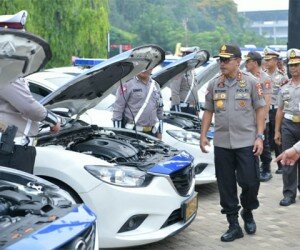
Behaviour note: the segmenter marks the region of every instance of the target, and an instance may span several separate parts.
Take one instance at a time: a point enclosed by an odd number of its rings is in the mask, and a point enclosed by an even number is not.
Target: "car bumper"
[[[194,220],[196,213],[191,216],[188,220],[184,221],[181,216],[182,204],[193,195],[195,195],[194,186],[195,182],[194,179],[187,196],[183,197],[178,194],[168,178],[163,176],[155,176],[152,181],[147,187],[139,188],[126,188],[104,183],[88,193],[82,195],[83,200],[96,212],[98,219],[99,246],[102,248],[126,247],[146,244],[158,241],[175,234],[179,232],[190,224]],[[137,215],[147,215],[146,219],[139,225],[136,229],[119,233],[118,232],[121,228],[129,219]],[[166,226],[166,222],[174,212],[178,215],[177,222],[176,220],[171,224]],[[105,205],[102,201],[106,201]]]

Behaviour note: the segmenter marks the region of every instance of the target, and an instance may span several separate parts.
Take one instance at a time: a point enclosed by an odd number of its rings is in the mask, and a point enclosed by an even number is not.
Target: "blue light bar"
[[[74,61],[74,66],[88,67],[92,67],[107,60],[108,59],[100,59],[102,58],[97,59],[89,58],[76,58]],[[173,62],[177,60],[175,59],[166,59],[160,64],[164,67]]]
[[[107,59],[100,59],[84,58],[76,58],[74,62],[74,66],[88,67],[92,67],[96,65],[105,61]]]

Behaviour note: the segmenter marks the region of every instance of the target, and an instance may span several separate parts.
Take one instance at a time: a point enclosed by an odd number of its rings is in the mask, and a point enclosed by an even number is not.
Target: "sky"
[[[289,0],[234,0],[234,2],[238,4],[238,11],[240,12],[249,11],[268,10],[288,10]]]

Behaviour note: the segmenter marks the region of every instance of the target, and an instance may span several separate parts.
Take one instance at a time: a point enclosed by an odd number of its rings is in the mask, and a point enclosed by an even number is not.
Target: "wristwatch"
[[[264,134],[259,134],[261,133],[257,134],[256,139],[258,138],[262,140],[263,142],[265,139],[265,138]]]

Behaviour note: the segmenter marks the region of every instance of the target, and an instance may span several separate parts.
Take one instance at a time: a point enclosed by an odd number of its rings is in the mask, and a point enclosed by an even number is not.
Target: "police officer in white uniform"
[[[171,93],[171,111],[181,112],[188,113],[195,115],[197,115],[200,110],[199,104],[199,100],[197,92],[197,85],[195,75],[193,70],[190,70],[177,77],[170,83]],[[183,57],[200,49],[197,47],[188,47],[182,50]]]
[[[118,88],[113,111],[113,119],[114,127],[121,127],[123,126],[128,129],[135,129],[138,131],[143,132],[161,139],[162,137],[163,104],[159,84],[151,78],[152,69],[142,72],[132,79],[122,85]]]
[[[289,81],[286,85],[282,87],[278,97],[278,107],[276,116],[275,137],[275,142],[282,145],[283,150],[288,149],[300,140],[300,49],[290,49],[287,53],[289,69],[292,78]],[[288,206],[295,203],[295,198],[297,194],[297,186],[300,187],[300,176],[299,174],[300,162],[296,161],[293,167],[283,166],[283,194],[284,198],[280,201],[280,206]]]
[[[272,90],[271,103],[269,111],[269,135],[270,145],[271,149],[275,151],[276,158],[282,151],[281,146],[279,146],[274,142],[275,128],[275,120],[276,112],[278,107],[277,102],[278,102],[277,98],[281,87],[288,81],[288,77],[281,71],[279,70],[277,66],[280,54],[277,52],[273,50],[268,47],[266,47],[264,51],[264,57],[266,73],[271,77],[272,86]],[[278,168],[275,173],[280,174],[282,173],[282,167],[280,162],[277,162]]]
[[[232,45],[222,45],[219,54],[219,59],[221,74],[209,82],[205,99],[205,109],[202,122],[201,130],[200,147],[203,153],[208,151],[205,148],[209,143],[206,135],[212,120],[213,113],[215,116],[215,126],[214,145],[216,176],[220,195],[221,213],[226,214],[229,224],[229,228],[227,232],[221,236],[221,241],[228,242],[243,237],[243,233],[238,221],[239,201],[237,193],[237,182],[242,190],[240,197],[240,201],[243,208],[241,215],[244,221],[244,225],[245,231],[249,234],[254,234],[256,231],[256,224],[253,218],[252,210],[258,208],[259,204],[257,197],[260,184],[259,177],[259,163],[258,156],[262,153],[263,149],[265,112],[265,102],[261,85],[251,74],[239,71],[241,59],[241,52],[238,46]]]
[[[1,136],[0,161],[0,165],[25,171],[29,173],[33,173],[33,168],[36,154],[36,150],[33,146],[33,141],[32,137],[38,134],[38,122],[42,122],[49,125],[53,133],[57,133],[60,128],[60,119],[51,112],[46,109],[32,97],[27,82],[22,78],[18,78],[16,81],[1,88],[0,95],[0,118]],[[17,129],[17,131],[12,152],[8,152],[3,150],[9,142],[3,141],[8,128],[12,128],[14,125]]]
[[[248,72],[249,72],[258,79],[262,86],[264,98],[266,102],[265,111],[266,115],[265,122],[265,127],[264,134],[265,138],[264,143],[264,148],[262,153],[260,157],[261,162],[262,162],[261,166],[260,181],[264,182],[268,181],[272,178],[271,169],[271,162],[272,160],[270,147],[269,142],[269,113],[270,101],[272,92],[272,88],[271,79],[269,75],[261,69],[262,57],[260,53],[256,52],[249,52],[246,57],[246,68]]]

